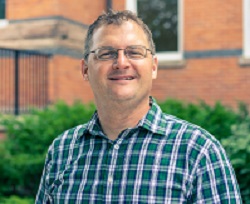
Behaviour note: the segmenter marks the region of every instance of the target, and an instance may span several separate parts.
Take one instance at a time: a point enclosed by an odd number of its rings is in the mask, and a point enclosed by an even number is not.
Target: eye
[[[99,59],[108,59],[112,58],[116,55],[116,51],[115,50],[105,49],[102,49],[98,50],[97,54]]]
[[[127,54],[128,55],[132,58],[143,58],[145,54],[144,50],[140,48],[129,48],[126,50]]]

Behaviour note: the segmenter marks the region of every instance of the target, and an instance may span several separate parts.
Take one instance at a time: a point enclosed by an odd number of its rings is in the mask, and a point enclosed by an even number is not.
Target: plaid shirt
[[[136,127],[124,130],[115,141],[109,140],[102,130],[99,121],[97,111],[89,122],[66,131],[52,143],[49,149],[38,193],[36,199],[36,204],[52,203],[56,204],[105,203],[170,203],[242,203],[238,186],[233,169],[223,149],[217,140],[207,132],[199,127],[169,115],[164,114],[153,99],[151,103],[151,108],[145,117],[140,121]]]

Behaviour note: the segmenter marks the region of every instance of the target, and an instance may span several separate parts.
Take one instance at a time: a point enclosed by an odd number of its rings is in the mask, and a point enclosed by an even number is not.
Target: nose
[[[117,52],[117,57],[114,61],[114,63],[113,67],[116,69],[125,69],[129,67],[130,63],[130,62],[125,53],[125,50],[123,49],[118,49]]]

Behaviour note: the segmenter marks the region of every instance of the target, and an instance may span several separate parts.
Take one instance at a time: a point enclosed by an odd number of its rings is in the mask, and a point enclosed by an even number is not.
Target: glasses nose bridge
[[[127,54],[127,48],[122,49],[120,48],[121,49],[116,49],[116,59],[117,59],[119,55],[119,51],[122,50],[123,50],[123,54],[128,58],[129,58]]]

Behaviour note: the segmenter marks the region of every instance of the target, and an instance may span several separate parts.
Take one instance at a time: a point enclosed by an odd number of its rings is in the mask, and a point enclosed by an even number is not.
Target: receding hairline
[[[124,20],[119,23],[107,23],[98,25],[93,31],[93,35],[90,42],[89,41],[89,46],[90,48],[93,47],[93,43],[94,37],[98,30],[107,28],[111,26],[118,27],[122,26],[127,23],[131,23],[137,26],[142,32],[144,36],[148,46],[151,47],[149,42],[147,34],[145,32],[141,26],[135,21],[131,19],[128,19]]]
[[[153,56],[155,53],[155,45],[152,38],[152,33],[148,26],[134,13],[128,10],[120,11],[114,11],[112,10],[108,12],[101,15],[89,26],[85,40],[84,51],[83,53],[84,59],[87,59],[90,51],[90,47],[93,47],[93,36],[96,31],[99,28],[103,26],[108,27],[106,26],[113,25],[118,25],[116,26],[122,25],[126,22],[130,21],[135,23],[136,24],[141,28],[145,35],[148,42],[149,47],[152,51]]]

